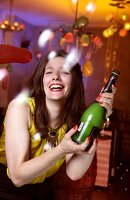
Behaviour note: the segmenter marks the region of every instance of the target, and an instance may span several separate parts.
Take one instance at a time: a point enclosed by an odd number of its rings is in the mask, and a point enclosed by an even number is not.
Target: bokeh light
[[[93,2],[89,2],[86,6],[86,11],[90,12],[88,13],[93,13],[96,9],[96,4]]]

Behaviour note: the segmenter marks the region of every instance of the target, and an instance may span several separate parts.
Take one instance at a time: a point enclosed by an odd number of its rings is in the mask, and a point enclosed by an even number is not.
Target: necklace
[[[58,144],[58,134],[56,130],[54,129],[50,129],[48,133],[48,135],[46,143],[44,146],[44,152],[49,150],[57,146]]]

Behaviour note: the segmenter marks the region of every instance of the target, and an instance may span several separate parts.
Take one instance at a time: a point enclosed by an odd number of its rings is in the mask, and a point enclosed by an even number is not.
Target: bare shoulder
[[[29,106],[27,101],[21,102],[16,98],[12,100],[9,104],[7,109],[6,116],[11,116],[9,117],[13,116],[11,117],[16,117],[20,115],[23,117],[28,117],[30,113],[30,111]]]
[[[26,101],[21,102],[16,98],[14,99],[9,103],[8,108],[9,109],[13,109],[24,110],[28,110],[29,108],[28,102]]]

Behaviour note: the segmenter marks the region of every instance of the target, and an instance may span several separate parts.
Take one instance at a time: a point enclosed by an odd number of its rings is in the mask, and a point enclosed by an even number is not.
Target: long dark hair
[[[58,121],[58,125],[57,129],[61,127],[63,124],[67,124],[67,126],[68,130],[78,123],[82,113],[85,108],[84,88],[82,80],[82,76],[81,67],[79,63],[76,63],[74,67],[73,67],[71,71],[73,80],[72,83],[72,90],[61,113],[60,114]],[[49,60],[48,55],[50,54],[48,53],[42,58],[36,67],[36,68],[27,85],[29,89],[31,92],[31,96],[35,98],[35,103],[34,122],[36,127],[39,132],[43,133],[46,138],[48,130],[49,122],[49,117],[47,107],[46,108],[45,93],[43,87],[43,77],[45,70],[46,65]],[[64,59],[67,55],[66,51],[62,49],[60,49],[56,51],[56,57],[64,57]]]

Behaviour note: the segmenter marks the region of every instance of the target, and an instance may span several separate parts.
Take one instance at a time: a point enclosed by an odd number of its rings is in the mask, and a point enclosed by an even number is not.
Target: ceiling
[[[79,17],[81,16],[85,16],[89,19],[89,23],[88,26],[96,27],[103,27],[107,25],[108,23],[109,22],[105,20],[105,18],[109,13],[113,13],[114,15],[119,14],[127,13],[128,16],[129,14],[129,20],[130,18],[130,1],[126,0],[90,0],[96,5],[96,9],[95,11],[91,13],[85,10],[86,5],[91,1],[89,0],[80,0],[78,1],[78,5],[77,16],[76,13],[76,3],[73,3],[73,0],[13,0],[12,16],[13,15],[15,15],[31,24],[38,26],[54,26],[58,24],[70,24],[74,23],[75,19],[75,16]],[[10,6],[10,0],[0,0],[0,20],[4,18],[9,14]],[[123,6],[126,8],[118,8],[117,10],[117,6],[113,6],[109,3],[116,4],[120,3],[121,2],[123,3],[118,6]],[[124,3],[128,3],[124,5]]]

